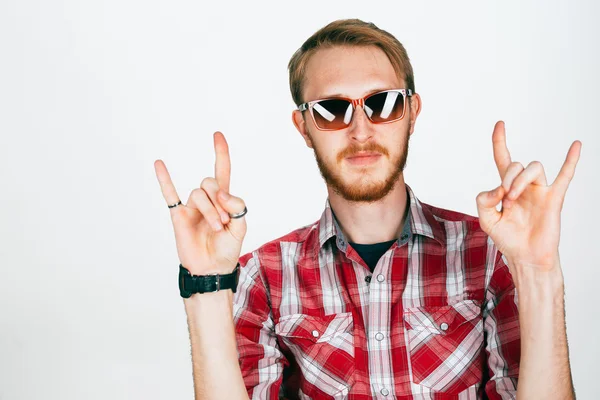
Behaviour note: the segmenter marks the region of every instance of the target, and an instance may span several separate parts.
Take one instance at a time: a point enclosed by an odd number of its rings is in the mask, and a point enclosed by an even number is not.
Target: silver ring
[[[177,207],[177,206],[182,204],[181,200],[177,203],[172,205],[168,205],[169,208],[172,208]]]
[[[240,218],[247,214],[247,207],[245,207],[243,211],[239,213],[233,214],[229,214],[230,218],[235,219]]]

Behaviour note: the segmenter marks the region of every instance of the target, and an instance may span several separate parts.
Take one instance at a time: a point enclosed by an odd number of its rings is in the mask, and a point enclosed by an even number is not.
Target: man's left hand
[[[547,185],[544,169],[540,162],[532,161],[525,169],[521,163],[512,161],[506,143],[504,122],[500,121],[495,125],[492,137],[494,157],[501,180],[501,185],[490,191],[480,193],[476,199],[480,223],[481,227],[491,238],[499,250],[509,262],[514,277],[515,273],[512,269],[516,265],[532,267],[539,271],[550,269],[558,263],[558,250],[560,231],[560,215],[568,186],[574,175],[579,158],[582,143],[576,140],[570,147],[565,161],[556,179],[551,185]],[[496,206],[502,199],[502,211],[497,211]]]

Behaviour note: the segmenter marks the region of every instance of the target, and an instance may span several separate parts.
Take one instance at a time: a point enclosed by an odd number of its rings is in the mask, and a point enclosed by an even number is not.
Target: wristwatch
[[[238,263],[232,273],[224,275],[217,274],[211,275],[192,275],[181,263],[179,266],[179,276],[178,283],[181,297],[186,298],[190,297],[195,293],[207,293],[227,289],[231,289],[234,294],[237,287],[239,275],[239,263]]]

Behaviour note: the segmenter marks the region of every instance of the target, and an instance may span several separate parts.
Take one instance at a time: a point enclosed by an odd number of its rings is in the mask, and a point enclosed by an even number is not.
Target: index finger
[[[229,193],[231,164],[228,145],[224,135],[220,132],[215,132],[214,136],[215,160],[215,178],[221,189],[228,193]]]
[[[154,164],[156,175],[160,185],[163,196],[169,205],[177,204],[180,200],[167,169],[165,165],[162,160],[156,160]]]
[[[505,126],[503,121],[498,121],[495,125],[492,137],[494,158],[501,179],[503,179],[505,174],[508,167],[511,163],[511,157],[508,149],[506,143]]]

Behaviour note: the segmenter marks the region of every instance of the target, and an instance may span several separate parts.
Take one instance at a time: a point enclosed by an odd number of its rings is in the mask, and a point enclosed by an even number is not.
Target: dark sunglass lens
[[[350,102],[346,100],[336,99],[332,99],[330,100],[324,100],[314,104],[312,109],[316,125],[320,128],[327,129],[340,129],[346,127],[350,122],[352,114],[352,107]]]
[[[364,108],[366,113],[373,122],[383,122],[390,121],[403,117],[404,99],[402,93],[395,91],[385,92],[376,94],[366,99]]]

